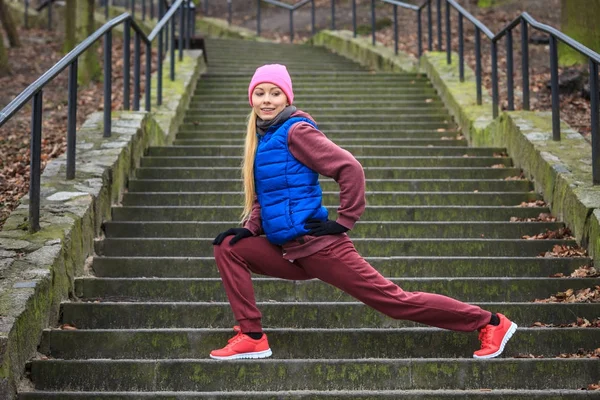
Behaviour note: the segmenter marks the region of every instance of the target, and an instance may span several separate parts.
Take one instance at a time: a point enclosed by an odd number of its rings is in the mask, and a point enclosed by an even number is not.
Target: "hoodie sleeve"
[[[365,196],[365,180],[363,168],[350,152],[341,148],[325,136],[322,132],[305,122],[301,122],[292,126],[288,135],[288,146],[291,153],[296,159],[317,173],[334,179],[340,185],[340,203],[337,222],[347,228],[351,230],[364,211],[366,203]]]
[[[249,217],[242,226],[251,231],[254,236],[258,236],[264,233],[262,228],[261,211],[260,205],[257,199],[255,198],[251,213]]]

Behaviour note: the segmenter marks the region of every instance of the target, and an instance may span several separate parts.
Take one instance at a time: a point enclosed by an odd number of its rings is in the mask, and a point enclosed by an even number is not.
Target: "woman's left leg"
[[[330,246],[308,257],[296,260],[308,274],[335,286],[364,303],[392,318],[414,321],[432,326],[458,331],[474,331],[483,327],[490,323],[491,313],[477,306],[464,303],[446,296],[421,292],[406,292],[392,282],[385,278],[358,254],[350,238],[345,237]]]

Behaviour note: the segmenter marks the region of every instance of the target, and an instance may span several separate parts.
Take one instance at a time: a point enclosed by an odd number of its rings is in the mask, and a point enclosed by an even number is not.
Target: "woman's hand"
[[[320,236],[336,234],[347,232],[349,229],[334,221],[329,220],[323,221],[316,219],[309,219],[303,227],[309,231],[307,234],[313,236]]]
[[[228,244],[233,245],[242,239],[253,236],[252,232],[245,228],[231,228],[226,231],[220,234],[213,240],[212,245],[220,245],[227,236],[234,236]]]

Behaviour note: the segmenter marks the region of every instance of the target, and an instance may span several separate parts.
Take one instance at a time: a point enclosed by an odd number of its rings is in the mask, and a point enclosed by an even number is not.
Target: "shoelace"
[[[479,340],[480,340],[482,344],[482,348],[490,345],[492,341],[493,333],[492,329],[489,329],[487,326],[480,331],[479,336]]]
[[[234,331],[237,332],[236,335],[228,340],[228,343],[230,343],[237,339],[238,337],[242,335],[242,334],[241,330],[239,326],[234,326]]]
[[[228,345],[225,347],[232,347],[236,345],[238,343],[243,340],[243,336],[245,336],[243,333],[239,332],[236,336],[232,338],[228,341]]]

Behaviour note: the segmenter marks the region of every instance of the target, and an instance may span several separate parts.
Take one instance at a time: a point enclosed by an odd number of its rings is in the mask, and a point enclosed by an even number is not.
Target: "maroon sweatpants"
[[[262,332],[261,313],[257,307],[251,277],[251,272],[258,274],[290,280],[305,280],[317,278],[338,288],[362,302],[392,318],[413,321],[437,327],[459,331],[473,331],[490,323],[491,313],[476,306],[467,304],[442,295],[419,292],[407,292],[385,278],[359,255],[349,237],[345,237],[311,256],[295,260],[293,263],[283,258],[281,248],[272,244],[263,236],[242,239],[233,246],[229,245],[230,237],[226,238],[221,245],[214,246],[215,259],[234,315],[240,325],[242,332]]]

